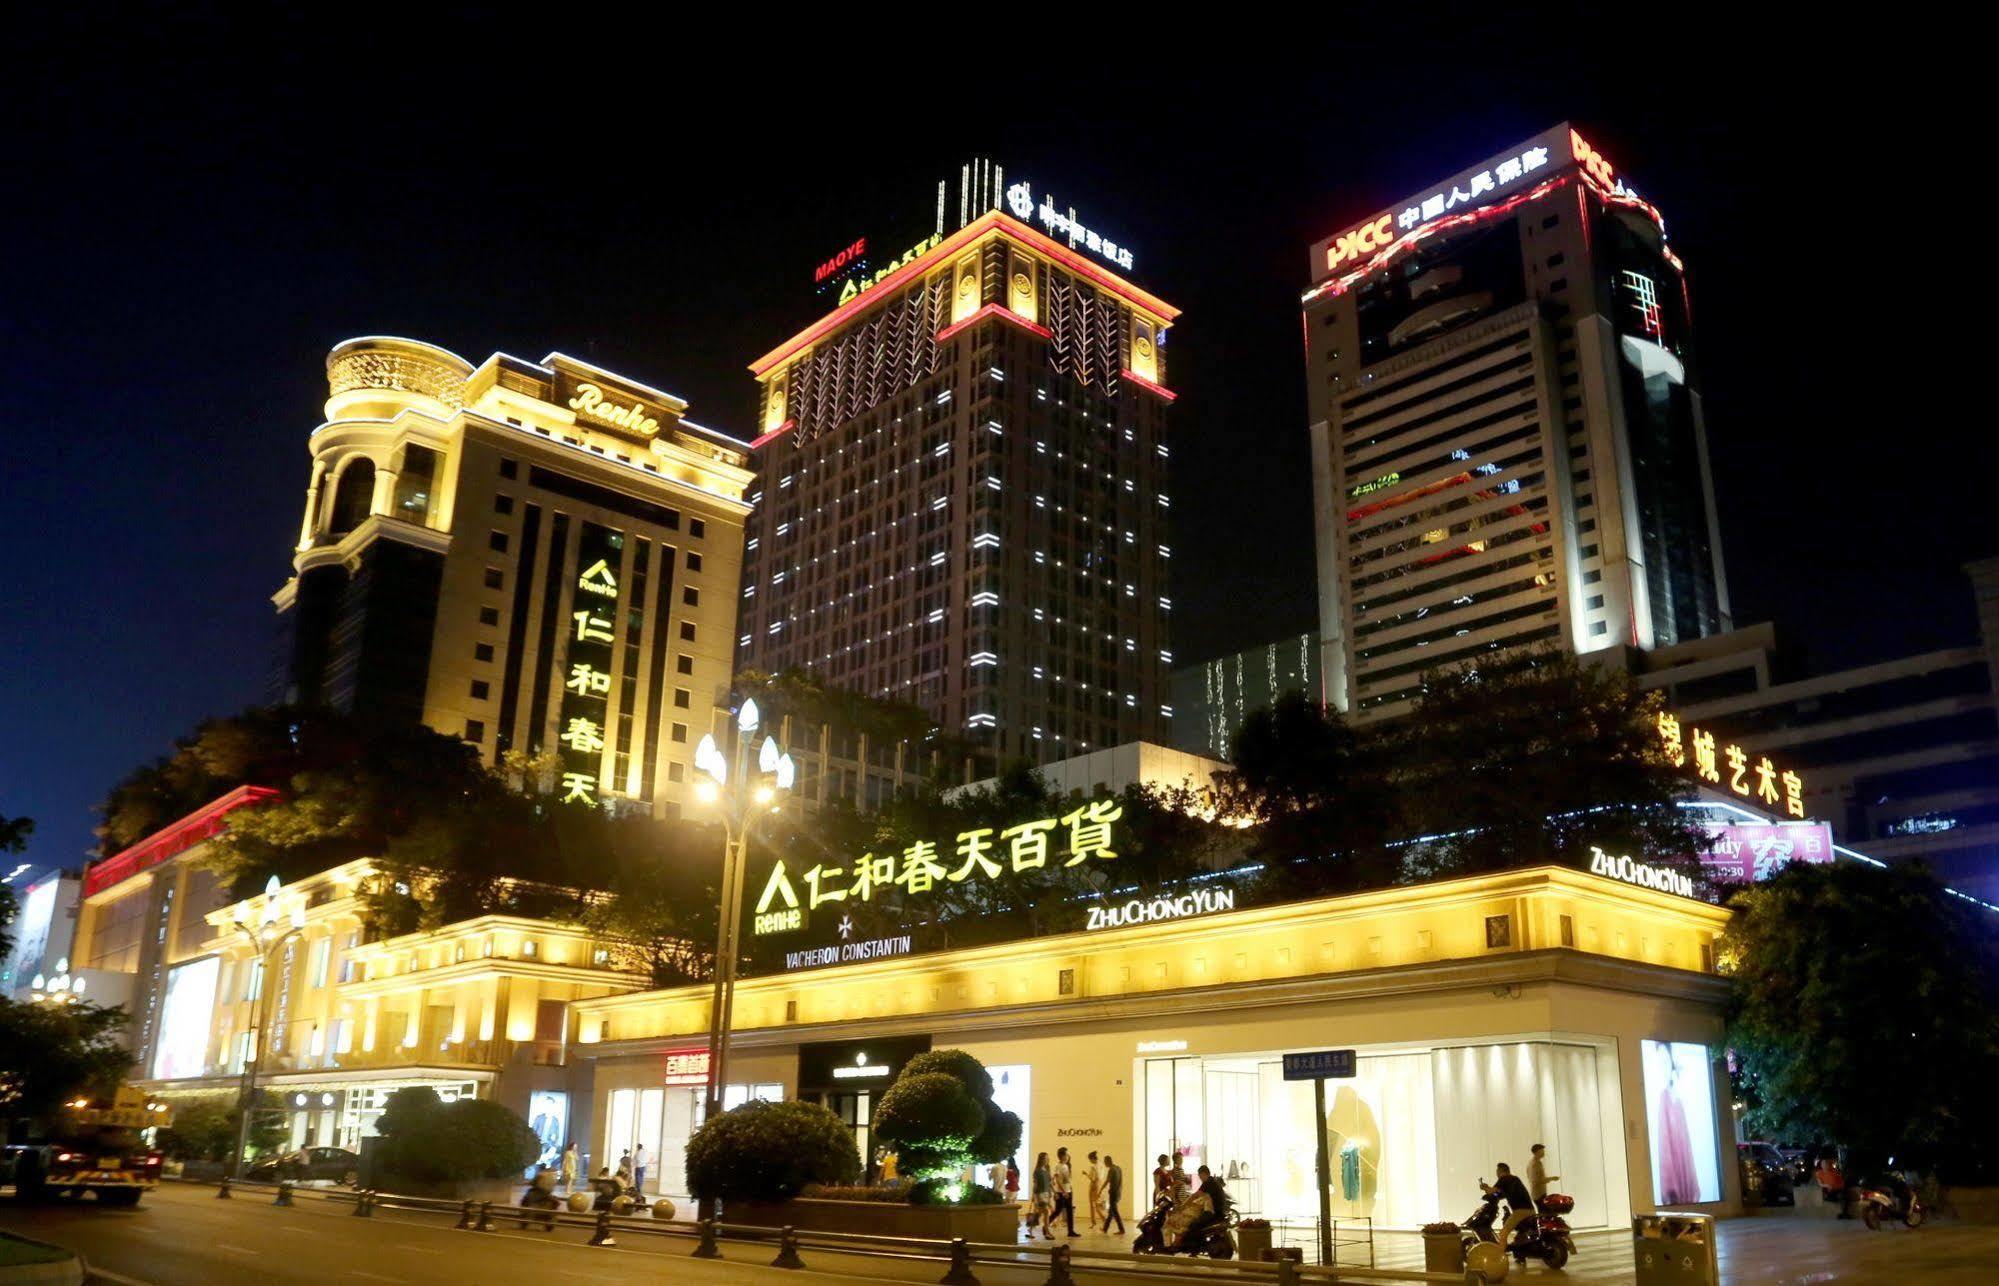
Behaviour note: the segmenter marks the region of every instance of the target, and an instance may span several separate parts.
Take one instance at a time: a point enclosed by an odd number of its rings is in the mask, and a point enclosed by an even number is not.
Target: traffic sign
[[[1357,1058],[1355,1049],[1343,1049],[1290,1054],[1283,1055],[1283,1079],[1287,1081],[1318,1080],[1329,1078],[1354,1078],[1357,1074]]]

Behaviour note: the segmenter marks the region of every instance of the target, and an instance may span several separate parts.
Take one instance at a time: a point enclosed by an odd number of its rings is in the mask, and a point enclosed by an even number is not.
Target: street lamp
[[[65,1005],[82,998],[85,987],[84,977],[70,975],[67,956],[56,961],[54,977],[46,977],[40,973],[35,974],[31,981],[31,996],[34,1001],[57,1005]]]
[[[257,997],[252,1002],[252,1023],[245,1057],[240,1091],[241,1113],[237,1143],[231,1166],[232,1178],[240,1171],[247,1151],[249,1127],[255,1099],[258,1061],[261,1056],[273,987],[269,962],[281,949],[301,934],[306,926],[303,904],[294,905],[287,925],[279,922],[276,898],[280,888],[277,875],[270,876],[264,891],[265,901],[261,915],[254,926],[240,904],[232,913],[232,921],[251,950],[251,958],[262,966]]]
[[[754,699],[746,698],[737,714],[733,767],[710,733],[703,736],[694,755],[696,799],[713,806],[725,829],[725,850],[711,1008],[707,1102],[704,1120],[713,1120],[721,1113],[739,948],[737,944],[749,833],[756,820],[781,808],[780,796],[790,791],[796,772],[790,754],[780,752],[773,738],[765,735],[757,749],[754,772],[749,761],[751,743],[761,717]],[[712,1217],[712,1203],[703,1198],[701,1217]]]

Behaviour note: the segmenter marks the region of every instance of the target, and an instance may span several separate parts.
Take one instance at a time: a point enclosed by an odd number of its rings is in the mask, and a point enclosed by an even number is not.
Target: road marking
[[[442,1255],[446,1252],[442,1249],[427,1247],[406,1243],[398,1243],[394,1248],[418,1253]]]
[[[255,1256],[260,1252],[225,1243],[215,1243],[217,1249],[227,1251],[238,1254]]]
[[[347,1270],[348,1275],[378,1281],[393,1283],[401,1283],[404,1279],[376,1274],[351,1268]]]

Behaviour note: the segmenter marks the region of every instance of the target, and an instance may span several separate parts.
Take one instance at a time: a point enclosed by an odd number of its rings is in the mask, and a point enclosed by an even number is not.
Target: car
[[[351,1187],[358,1181],[359,1159],[358,1154],[344,1148],[319,1146],[283,1154],[274,1159],[262,1161],[251,1167],[246,1176],[250,1180],[260,1182],[295,1181],[327,1181]]]
[[[1791,1165],[1775,1145],[1767,1142],[1738,1142],[1738,1153],[1743,1199],[1746,1204],[1795,1206],[1795,1197]]]

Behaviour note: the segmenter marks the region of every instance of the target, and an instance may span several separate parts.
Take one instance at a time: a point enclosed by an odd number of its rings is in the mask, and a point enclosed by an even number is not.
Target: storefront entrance
[[[1414,1228],[1439,1218],[1461,1219],[1480,1200],[1479,1178],[1490,1179],[1499,1160],[1524,1174],[1532,1143],[1546,1144],[1549,1172],[1563,1176],[1554,1188],[1576,1198],[1575,1226],[1606,1226],[1606,1176],[1624,1170],[1615,1049],[1586,1043],[1525,1040],[1424,1049],[1362,1049],[1356,1078],[1328,1082],[1324,1129],[1331,1170],[1331,1212],[1337,1218],[1367,1217],[1382,1228]],[[1317,1217],[1315,1128],[1312,1085],[1282,1080],[1280,1051],[1251,1055],[1145,1059],[1138,1087],[1145,1171],[1159,1154],[1179,1154],[1189,1175],[1204,1163],[1228,1186],[1244,1216],[1305,1221]]]

